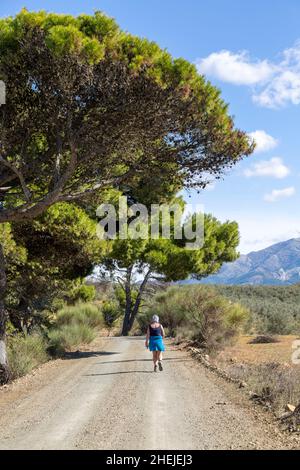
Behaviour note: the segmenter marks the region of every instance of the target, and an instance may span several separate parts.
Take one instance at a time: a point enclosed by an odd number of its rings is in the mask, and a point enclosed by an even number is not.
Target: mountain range
[[[295,238],[283,242],[277,243],[260,251],[252,252],[246,255],[241,255],[239,259],[231,263],[225,263],[217,274],[208,277],[200,281],[202,283],[224,284],[241,285],[245,284],[260,285],[268,284],[279,285],[286,285],[300,282],[300,238]],[[193,283],[193,280],[189,280],[185,283]]]

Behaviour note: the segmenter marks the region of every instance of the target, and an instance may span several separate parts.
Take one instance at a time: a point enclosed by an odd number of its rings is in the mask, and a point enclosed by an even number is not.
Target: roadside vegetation
[[[29,333],[23,332],[18,332],[12,329],[8,339],[8,354],[11,366],[12,375],[12,379],[20,377],[28,373],[35,368],[52,358],[63,357],[65,353],[76,349],[82,345],[87,345],[93,341],[105,323],[102,311],[96,305],[87,303],[79,303],[72,306],[66,306],[61,309],[53,316],[51,325],[47,328],[44,326],[37,327]]]
[[[231,377],[236,378],[246,383],[248,388],[252,392],[251,398],[254,402],[259,403],[275,412],[277,416],[292,415],[283,420],[283,424],[295,432],[300,430],[300,420],[299,411],[294,415],[291,411],[300,404],[300,384],[299,365],[293,363],[291,354],[295,353],[294,342],[300,339],[300,284],[286,286],[215,286],[217,292],[234,302],[238,302],[249,310],[249,316],[244,328],[244,333],[249,336],[240,337],[237,345],[226,347],[224,351],[220,353],[216,359],[216,364],[226,371]]]
[[[31,322],[23,324],[23,328],[17,328],[12,322],[8,322],[8,332],[7,345],[8,355],[11,366],[11,380],[15,379],[28,373],[45,362],[54,358],[64,357],[65,353],[71,352],[89,344],[99,335],[120,334],[123,310],[123,298],[118,288],[111,283],[100,283],[93,285],[80,283],[80,285],[73,287],[68,297],[59,295],[53,299],[50,310],[36,311],[35,316],[31,318]]]
[[[160,292],[151,300],[151,304],[139,318],[141,330],[145,331],[150,317],[154,314],[158,314],[162,323],[166,330],[167,334],[175,338],[178,342],[188,340],[192,341],[200,347],[210,352],[214,352],[220,349],[225,345],[235,340],[248,319],[249,313],[246,308],[237,303],[234,303],[222,296],[213,288],[206,286],[197,285],[193,286],[176,286],[168,288],[165,292]]]
[[[67,306],[57,312],[55,325],[48,333],[48,349],[53,356],[62,356],[66,351],[70,351],[82,344],[89,344],[95,339],[97,331],[100,327],[104,325],[102,313],[97,306],[90,304],[78,304],[74,306]]]
[[[11,368],[12,379],[15,379],[24,375],[25,375],[35,368],[49,360],[49,355],[47,351],[47,340],[40,332],[36,332],[29,335],[20,333],[8,338],[8,356]]]
[[[287,409],[287,405],[297,406],[300,402],[300,380],[299,369],[291,364],[279,362],[263,362],[263,355],[260,362],[252,363],[223,363],[223,367],[230,376],[239,380],[243,383],[247,383],[247,388],[251,391],[250,398],[254,401],[274,411],[280,417]]]
[[[231,377],[238,380],[249,393],[250,399],[273,411],[278,416],[285,416],[290,413],[293,420],[293,430],[300,427],[300,418],[294,418],[292,411],[300,402],[300,385],[299,366],[292,363],[293,343],[298,338],[300,314],[300,286],[271,287],[267,286],[212,286],[195,284],[186,286],[173,286],[159,292],[151,299],[138,320],[142,333],[146,330],[149,319],[154,313],[159,315],[168,335],[175,338],[176,342],[191,345],[202,350],[211,363],[223,370]]]
[[[297,303],[300,293],[300,286],[291,286],[278,288],[243,286],[243,287],[195,285],[184,286],[156,284],[146,295],[143,301],[141,310],[132,328],[132,334],[144,334],[152,314],[158,314],[166,330],[167,335],[175,338],[176,342],[191,342],[214,356],[225,348],[231,348],[242,334],[250,335],[249,343],[257,340],[255,335],[266,335],[258,337],[258,343],[265,338],[276,342],[275,332],[279,338],[273,347],[280,351],[280,334],[297,333]],[[8,352],[12,367],[12,378],[23,375],[52,357],[60,357],[84,344],[89,344],[99,332],[104,335],[121,333],[126,298],[122,286],[107,282],[100,282],[93,285],[82,284],[72,288],[73,294],[65,301],[67,297],[54,299],[51,309],[42,311],[36,316],[37,320],[31,319],[31,323],[20,330],[13,323],[9,323]],[[288,331],[283,319],[280,321],[280,307],[286,303],[294,311]],[[255,363],[249,367],[233,367],[232,371],[238,370],[239,375],[244,369],[246,381],[250,372],[254,378]],[[278,357],[262,357],[263,364],[276,363]],[[273,312],[270,305],[275,298]],[[241,363],[248,362],[243,355]],[[264,377],[264,374],[257,374],[257,377]]]
[[[300,331],[300,284],[288,286],[215,286],[218,292],[234,302],[238,302],[249,310],[250,314],[246,327],[247,333],[270,334],[275,335],[298,334]]]

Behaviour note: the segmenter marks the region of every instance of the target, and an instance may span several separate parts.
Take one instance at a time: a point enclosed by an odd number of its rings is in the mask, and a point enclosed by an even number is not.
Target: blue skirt
[[[165,347],[164,345],[162,336],[150,336],[149,345],[149,350],[152,351],[165,351]]]

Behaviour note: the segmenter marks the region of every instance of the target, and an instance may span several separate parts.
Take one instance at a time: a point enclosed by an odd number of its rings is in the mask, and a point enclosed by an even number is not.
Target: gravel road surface
[[[153,373],[150,353],[145,349],[143,337],[116,338],[97,339],[89,351],[70,354],[67,359],[49,362],[35,372],[2,389],[0,393],[0,449],[187,449],[256,449],[287,448],[288,444],[273,424],[250,406],[235,387],[216,377],[183,351],[168,345],[164,360],[164,372]]]

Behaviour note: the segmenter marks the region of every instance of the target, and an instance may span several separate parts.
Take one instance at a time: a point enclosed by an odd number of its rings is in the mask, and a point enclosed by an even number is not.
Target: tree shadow
[[[148,358],[150,359],[132,359],[128,360],[112,361],[97,362],[96,365],[107,364],[125,363],[136,362],[152,362],[152,358]],[[194,360],[188,356],[184,357],[172,358],[163,358],[163,362],[169,361],[182,362],[190,362]]]
[[[120,335],[112,336],[104,336],[106,339],[114,341],[115,340],[119,340],[119,339],[131,341],[131,340],[144,341],[145,341],[146,333],[145,335],[137,336],[124,336]]]
[[[104,373],[86,374],[82,376],[85,377],[102,376],[111,375],[128,374],[140,373],[144,373],[148,374],[150,373],[154,373],[153,371],[139,370],[133,370],[131,371],[124,371],[112,372]]]
[[[121,354],[118,352],[96,351],[80,351],[78,350],[74,352],[66,352],[62,359],[64,359],[69,360],[67,359],[71,359],[86,358],[93,357],[108,356],[116,354]]]

